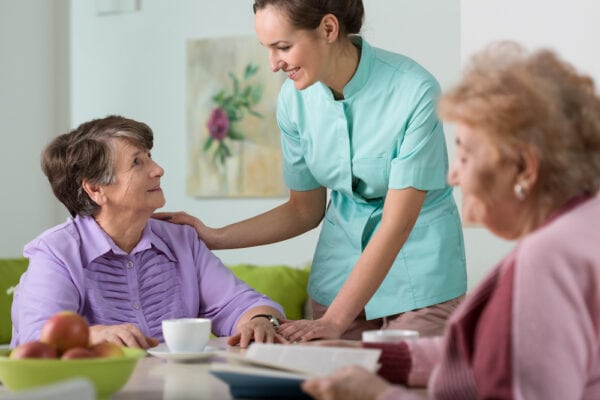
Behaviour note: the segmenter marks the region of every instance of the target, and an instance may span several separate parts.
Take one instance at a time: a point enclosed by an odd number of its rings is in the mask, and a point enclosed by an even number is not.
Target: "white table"
[[[200,399],[215,400],[232,400],[227,384],[210,374],[209,370],[211,362],[219,362],[218,358],[189,362],[177,362],[149,356],[140,360],[127,384],[119,391],[113,395],[112,400],[119,400],[132,399],[155,400],[165,399],[172,400]],[[210,339],[209,345],[217,348],[235,352],[244,351],[237,348],[227,347],[225,338]],[[0,385],[0,399],[8,392],[6,388]],[[423,389],[415,389],[415,393],[420,393],[424,398],[427,392]]]
[[[233,399],[230,395],[228,385],[209,373],[211,359],[189,362],[174,362],[150,356],[140,360],[132,376],[128,382],[120,391],[113,395],[113,400],[134,399],[142,399],[146,400],[163,399],[175,400],[186,399],[203,399],[226,400]],[[210,340],[209,345],[222,349],[227,348],[224,337]],[[229,351],[241,351],[235,348],[228,348]]]

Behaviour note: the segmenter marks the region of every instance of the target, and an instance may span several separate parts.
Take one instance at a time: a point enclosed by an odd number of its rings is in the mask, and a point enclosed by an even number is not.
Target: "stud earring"
[[[514,187],[514,191],[515,195],[518,200],[522,201],[524,200],[526,196],[526,192],[524,187],[521,184],[517,183]]]

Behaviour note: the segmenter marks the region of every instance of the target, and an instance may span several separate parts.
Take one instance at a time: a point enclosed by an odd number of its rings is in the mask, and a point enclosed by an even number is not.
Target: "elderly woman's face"
[[[165,172],[156,162],[152,160],[149,152],[123,139],[116,139],[114,142],[115,170],[116,183],[103,187],[107,202],[101,207],[106,211],[122,213],[137,213],[148,214],[161,207],[166,203],[160,184],[160,179]]]
[[[514,221],[519,205],[514,193],[515,178],[517,170],[515,163],[504,162],[497,148],[489,137],[464,124],[458,123],[456,131],[456,153],[449,172],[448,180],[451,185],[460,187],[462,194],[462,216],[465,221],[483,225],[495,234],[504,238],[513,238]]]

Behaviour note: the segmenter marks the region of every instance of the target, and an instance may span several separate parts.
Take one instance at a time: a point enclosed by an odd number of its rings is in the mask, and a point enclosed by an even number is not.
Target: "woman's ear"
[[[85,191],[92,200],[101,207],[106,201],[106,197],[100,185],[90,183],[86,178],[82,182],[82,186]]]
[[[530,146],[524,146],[519,152],[519,160],[517,178],[517,183],[521,185],[529,192],[537,181],[539,170],[539,157],[536,151]]]
[[[322,19],[319,28],[320,31],[327,42],[328,43],[332,43],[336,41],[339,35],[339,22],[336,16],[332,14],[326,14]]]

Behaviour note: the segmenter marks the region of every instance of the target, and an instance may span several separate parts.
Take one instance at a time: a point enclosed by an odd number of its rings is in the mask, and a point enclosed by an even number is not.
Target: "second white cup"
[[[365,343],[384,343],[397,342],[416,339],[420,337],[418,331],[413,330],[395,329],[387,329],[385,330],[374,330],[366,331],[362,332],[362,341]]]
[[[181,318],[177,319],[168,319],[162,321],[162,328],[164,340],[170,352],[180,353],[181,352],[199,352],[203,351],[207,344],[211,333],[211,320],[204,318]]]

